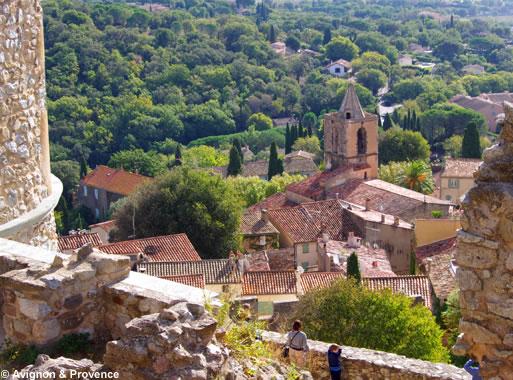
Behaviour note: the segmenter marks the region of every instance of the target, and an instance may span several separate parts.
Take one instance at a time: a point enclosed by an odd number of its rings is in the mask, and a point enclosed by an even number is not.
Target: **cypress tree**
[[[399,124],[400,123],[400,119],[399,112],[398,114],[397,108],[395,109],[394,110],[392,114],[392,120],[395,124]]]
[[[407,116],[407,127],[404,129],[410,130],[412,129],[411,122],[411,113],[410,109],[408,109]]]
[[[88,168],[87,163],[83,155],[81,155],[80,160],[80,177],[82,178],[86,176],[87,174]]]
[[[291,138],[291,133],[290,128],[288,122],[286,126],[285,139],[285,153],[287,154],[291,153],[292,149]]]
[[[385,131],[393,127],[393,122],[391,117],[389,113],[388,112],[385,116],[383,124],[383,130],[385,130]]]
[[[358,259],[357,255],[354,251],[349,257],[347,263],[347,277],[350,278],[350,277],[354,279],[359,283],[361,282],[361,276]]]
[[[242,153],[242,148],[240,140],[236,138],[236,139],[233,140],[233,145],[237,150],[239,154],[241,163],[243,163],[244,159],[243,152]]]
[[[411,252],[410,255],[409,269],[410,275],[415,275],[416,273],[416,259],[415,252]]]
[[[407,130],[408,128],[408,120],[406,114],[404,117],[401,125],[404,130]]]
[[[417,119],[416,112],[414,109],[412,113],[411,124],[411,128],[409,129],[413,130],[416,130],[417,124]]]
[[[323,41],[323,45],[324,45],[328,44],[331,40],[332,37],[330,28],[326,28],[324,31]]]
[[[293,125],[291,131],[291,136],[290,143],[291,147],[293,146],[298,137],[298,127],[297,125]]]
[[[230,176],[236,176],[242,173],[242,165],[241,156],[234,143],[231,149],[230,148],[229,162],[227,170],[227,175]]]
[[[271,145],[270,150],[270,156],[268,170],[268,180],[271,180],[273,176],[278,175],[283,173],[283,162],[278,156],[276,143],[274,141]]]
[[[481,158],[481,152],[479,132],[475,123],[472,122],[467,125],[463,138],[462,147],[462,158]]]
[[[420,132],[421,130],[421,125],[420,118],[417,118],[416,124],[416,128],[415,130]]]
[[[177,145],[177,147],[175,153],[175,163],[174,161],[175,166],[180,166],[182,163],[182,154],[180,145]]]
[[[276,42],[276,32],[273,24],[272,23],[269,30],[268,39],[270,43],[272,43]]]

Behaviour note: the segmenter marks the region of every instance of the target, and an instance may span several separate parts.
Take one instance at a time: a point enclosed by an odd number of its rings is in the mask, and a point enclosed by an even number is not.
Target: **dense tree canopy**
[[[419,132],[404,130],[397,127],[394,127],[380,134],[379,141],[379,159],[381,164],[386,164],[392,161],[419,160],[427,160],[430,155],[430,148],[428,143]]]

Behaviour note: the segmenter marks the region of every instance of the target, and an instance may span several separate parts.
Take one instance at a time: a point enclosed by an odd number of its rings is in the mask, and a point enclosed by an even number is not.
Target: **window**
[[[96,219],[99,219],[100,217],[100,210],[97,208],[95,208],[95,215]]]
[[[448,182],[448,187],[454,189],[460,188],[459,187],[459,179],[449,179]]]
[[[83,185],[83,193],[86,198],[88,194],[88,189],[86,185]]]
[[[363,127],[358,130],[357,135],[357,150],[358,154],[366,154],[367,150],[367,135],[366,131]]]
[[[346,118],[347,120],[351,119],[351,113],[349,112],[346,113]]]
[[[309,245],[307,242],[306,244],[302,244],[302,252],[305,254],[309,253]]]
[[[97,201],[99,197],[99,193],[98,189],[94,189],[94,196]]]
[[[334,71],[336,71],[334,72],[338,74],[341,73],[341,69],[338,67],[337,68],[336,67]]]

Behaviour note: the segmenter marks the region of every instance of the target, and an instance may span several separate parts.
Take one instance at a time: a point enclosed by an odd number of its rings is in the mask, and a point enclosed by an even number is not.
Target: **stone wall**
[[[470,380],[471,376],[462,369],[446,364],[437,364],[420,360],[410,359],[403,356],[360,348],[342,346],[342,352],[341,359],[344,370],[342,379],[374,380],[378,379],[397,380],[428,380],[432,379],[449,380]],[[308,366],[315,380],[326,380],[330,379],[326,355],[330,344],[322,342],[309,340]],[[261,338],[274,346],[278,355],[285,342],[284,334],[271,332],[264,332]]]
[[[4,233],[4,225],[16,220],[38,208],[41,204],[52,192],[52,179],[50,173],[48,133],[48,125],[45,104],[45,78],[42,12],[39,0],[5,0],[0,3],[0,183],[0,237],[8,238],[37,245],[45,245],[51,249],[56,240],[55,225],[51,212],[37,213],[40,218],[27,220],[25,226],[16,226],[15,232],[10,234]]]
[[[485,151],[483,156],[484,162],[475,175],[477,185],[467,193],[463,202],[464,214],[461,221],[462,229],[458,235],[458,248],[455,257],[458,265],[457,278],[460,290],[460,304],[462,312],[459,328],[461,333],[453,352],[459,355],[467,354],[478,360],[481,365],[481,375],[486,379],[513,379],[513,373],[513,174],[513,105],[506,102],[504,106],[506,117],[498,143]]]

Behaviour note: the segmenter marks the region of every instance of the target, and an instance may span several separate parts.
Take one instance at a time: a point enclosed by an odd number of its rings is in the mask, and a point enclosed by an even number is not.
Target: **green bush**
[[[81,333],[79,334],[69,334],[64,336],[57,342],[56,347],[57,352],[62,355],[67,356],[80,352],[87,351],[91,344],[90,337],[88,333]]]

